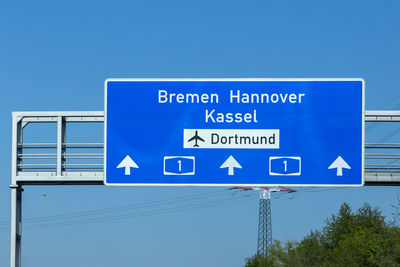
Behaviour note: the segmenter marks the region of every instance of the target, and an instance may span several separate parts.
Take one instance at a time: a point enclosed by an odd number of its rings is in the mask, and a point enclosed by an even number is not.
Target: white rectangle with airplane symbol
[[[236,149],[279,149],[279,144],[280,140],[279,135],[279,129],[184,129],[183,148],[196,148],[229,149],[229,148]]]

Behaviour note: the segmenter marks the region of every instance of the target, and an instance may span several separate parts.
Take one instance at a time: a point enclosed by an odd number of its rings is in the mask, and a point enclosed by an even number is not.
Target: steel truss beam
[[[97,149],[103,151],[103,143],[67,143],[66,138],[67,124],[72,123],[104,123],[104,112],[100,111],[85,111],[81,112],[76,111],[72,112],[13,112],[13,130],[16,134],[13,137],[12,148],[13,152],[12,173],[12,184],[17,185],[31,184],[40,185],[63,184],[72,184],[103,185],[103,152],[99,153],[66,153],[69,149],[77,151],[82,149],[89,150]],[[23,143],[23,129],[29,124],[35,123],[53,123],[57,124],[57,143]],[[67,159],[81,159],[83,164],[68,163]],[[100,163],[86,163],[89,159],[101,159]],[[27,158],[39,163],[24,163]],[[46,154],[38,153],[38,150],[52,151]],[[55,163],[48,163],[51,159]]]
[[[367,110],[369,111],[365,111],[365,121],[368,122],[400,122],[400,111],[398,110],[391,111],[387,110]]]
[[[400,169],[398,164],[393,164],[400,159],[400,143],[365,143],[366,152],[365,159],[380,159],[393,160],[393,163],[377,164],[365,164],[365,185],[373,185],[377,186],[386,185],[400,185]],[[365,122],[381,123],[382,122],[400,122],[400,110],[369,110],[365,112]],[[372,153],[372,151],[378,151],[378,153]]]
[[[101,153],[65,153],[69,149],[103,149],[103,143],[67,143],[65,137],[68,123],[104,123],[104,112],[100,111],[70,111],[68,112],[13,112],[12,169],[12,185],[46,185],[57,184],[102,185],[104,176],[102,162],[97,164],[69,164],[68,159],[81,159],[83,160],[96,158],[101,159],[105,156]],[[400,185],[400,170],[399,166],[393,165],[374,165],[366,164],[365,169],[365,185]],[[23,143],[23,130],[26,125],[32,123],[57,123],[57,143],[40,143],[33,144]],[[388,111],[373,110],[365,112],[365,122],[400,122],[400,111]],[[366,144],[366,149],[394,149],[400,152],[400,144]],[[400,153],[396,155],[384,153],[379,155],[366,153],[366,159],[376,158],[377,159],[399,159]],[[47,163],[43,164],[27,164],[23,162],[26,158],[41,159],[54,159],[55,163],[51,164]],[[28,151],[42,148],[53,149],[54,153],[47,154],[31,153],[24,153]]]

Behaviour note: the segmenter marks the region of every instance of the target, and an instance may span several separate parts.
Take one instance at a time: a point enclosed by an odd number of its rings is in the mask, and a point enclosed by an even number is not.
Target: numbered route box
[[[194,175],[195,173],[195,157],[191,156],[165,156],[164,159],[164,169],[163,171],[164,175]]]
[[[269,160],[269,175],[280,175],[284,176],[285,175],[297,176],[301,175],[301,157],[270,157]]]

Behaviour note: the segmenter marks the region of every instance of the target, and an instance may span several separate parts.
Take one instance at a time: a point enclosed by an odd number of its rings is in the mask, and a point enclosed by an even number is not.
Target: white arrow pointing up
[[[229,158],[219,167],[222,168],[228,168],[228,175],[234,175],[234,168],[242,168],[242,167],[236,160],[233,156],[229,156]]]
[[[130,168],[139,168],[137,164],[131,159],[129,155],[127,155],[119,164],[117,167],[118,168],[125,168],[125,175],[131,175]]]
[[[337,168],[337,176],[342,176],[343,174],[342,170],[343,168],[347,169],[351,169],[351,168],[344,160],[340,155],[328,168],[329,169]]]

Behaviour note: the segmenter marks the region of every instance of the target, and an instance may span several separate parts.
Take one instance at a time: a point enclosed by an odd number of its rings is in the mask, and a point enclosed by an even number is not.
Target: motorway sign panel
[[[228,186],[361,186],[364,182],[364,81],[360,79],[108,79],[105,83],[105,185]]]

